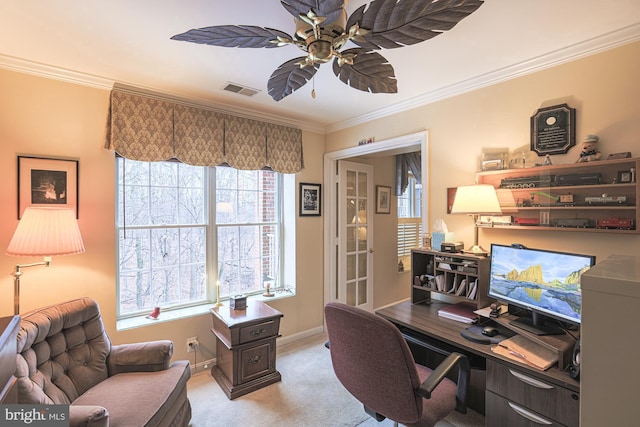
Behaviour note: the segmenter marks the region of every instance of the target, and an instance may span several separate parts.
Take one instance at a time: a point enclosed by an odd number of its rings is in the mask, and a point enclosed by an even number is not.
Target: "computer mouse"
[[[482,330],[482,334],[486,336],[492,337],[499,334],[499,330],[493,327],[489,326],[485,326]]]

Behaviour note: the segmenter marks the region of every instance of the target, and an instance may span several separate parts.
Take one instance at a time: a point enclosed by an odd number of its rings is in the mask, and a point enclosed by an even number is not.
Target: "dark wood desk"
[[[570,377],[568,373],[555,367],[542,371],[493,353],[490,345],[475,343],[464,338],[460,332],[469,325],[437,316],[437,310],[446,304],[435,300],[430,304],[414,304],[407,301],[376,311],[376,314],[394,323],[404,333],[425,341],[428,346],[439,347],[447,351],[458,351],[468,355],[472,360],[472,379],[471,400],[486,402],[484,408],[470,407],[485,414],[486,425],[511,427],[536,425],[531,420],[535,419],[538,424],[577,426],[579,422],[579,383]],[[486,380],[484,386],[477,387],[481,394],[483,387],[485,394],[479,398],[473,388],[473,369],[482,370],[486,365]],[[475,376],[484,379],[484,374]],[[421,354],[415,359],[420,362]],[[557,341],[562,338],[550,338]]]

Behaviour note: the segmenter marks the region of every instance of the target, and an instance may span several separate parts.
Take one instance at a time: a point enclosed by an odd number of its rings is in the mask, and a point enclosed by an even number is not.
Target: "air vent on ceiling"
[[[250,97],[255,95],[261,91],[240,85],[235,83],[228,82],[223,88],[223,90],[232,92]]]

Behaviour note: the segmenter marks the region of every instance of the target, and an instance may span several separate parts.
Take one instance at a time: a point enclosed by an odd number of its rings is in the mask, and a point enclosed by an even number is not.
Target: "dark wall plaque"
[[[540,156],[544,156],[548,154],[561,154],[566,153],[571,147],[575,145],[575,109],[570,107],[566,104],[559,105],[538,109],[535,115],[531,117],[531,150],[535,152]]]

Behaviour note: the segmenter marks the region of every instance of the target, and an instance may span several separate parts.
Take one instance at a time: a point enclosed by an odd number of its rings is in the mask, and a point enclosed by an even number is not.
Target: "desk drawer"
[[[487,363],[487,390],[507,399],[511,402],[567,426],[577,426],[579,422],[579,393],[570,390],[560,386],[538,379],[525,371],[521,371],[490,360]],[[489,403],[487,403],[487,415],[489,412]]]
[[[514,403],[503,397],[489,391],[486,392],[486,408],[485,425],[493,427],[529,427],[552,426],[563,426],[563,425],[522,405]]]
[[[242,344],[277,335],[279,328],[279,318],[274,319],[248,326],[241,327],[239,331],[239,344]]]

